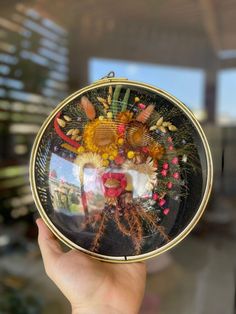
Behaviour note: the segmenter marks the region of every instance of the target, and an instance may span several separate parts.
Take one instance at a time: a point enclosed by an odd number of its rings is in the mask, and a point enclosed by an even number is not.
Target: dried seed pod
[[[64,127],[66,126],[66,122],[63,120],[59,118],[57,118],[57,123],[58,121],[59,126]]]
[[[77,135],[72,135],[71,139],[74,140],[77,138]]]
[[[166,133],[166,131],[165,127],[161,126],[159,126],[159,130],[164,133]]]
[[[66,134],[67,136],[68,134],[68,136],[73,134],[74,129],[70,129]]]
[[[86,115],[88,119],[93,120],[96,116],[96,112],[94,107],[90,100],[85,96],[83,96],[80,101],[82,107],[85,112]]]
[[[97,97],[97,100],[105,106],[106,104],[107,106],[107,100],[101,97]]]
[[[157,129],[157,127],[158,126],[154,125],[150,127],[149,130],[152,131]]]
[[[161,117],[161,119],[160,117],[156,123],[157,128],[158,127],[162,125],[163,123],[163,117]]]
[[[162,199],[166,196],[166,192],[161,192],[159,196],[160,199]]]
[[[72,135],[78,135],[80,131],[79,129],[73,129]]]
[[[162,125],[164,127],[168,127],[173,124],[170,122],[163,122]]]
[[[80,141],[82,138],[82,136],[77,136],[75,139],[75,141]]]
[[[63,117],[66,121],[70,122],[72,120],[69,116],[65,115]]]
[[[169,130],[172,131],[177,131],[177,127],[173,125],[169,125],[171,126],[168,126]]]
[[[112,97],[109,93],[108,98],[108,100],[107,101],[109,105],[110,105],[112,101]]]
[[[110,188],[116,188],[120,186],[120,181],[110,178],[112,179],[107,179],[104,185],[105,187]]]

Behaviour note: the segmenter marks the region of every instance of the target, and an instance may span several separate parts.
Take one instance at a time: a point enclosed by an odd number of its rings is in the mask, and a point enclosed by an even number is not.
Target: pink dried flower
[[[167,175],[167,170],[163,169],[161,172],[161,175],[164,177],[168,176]]]
[[[164,215],[168,215],[168,214],[170,210],[169,208],[165,208],[163,212]]]
[[[142,103],[139,103],[138,106],[141,110],[144,110],[146,107],[146,105]]]
[[[177,165],[178,163],[178,157],[174,157],[172,160],[172,164]]]
[[[159,197],[157,193],[154,193],[152,198],[154,199],[152,200],[158,200]]]
[[[175,172],[173,175],[173,176],[175,179],[179,179],[180,177],[180,176],[178,172]]]
[[[165,162],[162,167],[163,167],[163,169],[167,170],[169,168],[169,164],[166,162]]]
[[[119,124],[117,129],[119,134],[123,134],[125,131],[125,124]]]
[[[166,200],[164,199],[160,199],[159,201],[159,205],[162,207],[166,202]]]
[[[173,183],[172,182],[168,182],[167,184],[167,188],[170,189],[172,189],[173,185]]]

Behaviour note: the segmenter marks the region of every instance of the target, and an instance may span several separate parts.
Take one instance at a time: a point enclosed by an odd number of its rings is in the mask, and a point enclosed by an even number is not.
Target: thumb
[[[42,219],[38,218],[36,221],[37,226],[39,231],[38,236],[38,241],[43,260],[46,272],[49,276],[50,271],[58,258],[60,257],[63,252],[61,247],[59,243],[51,231],[46,225]]]

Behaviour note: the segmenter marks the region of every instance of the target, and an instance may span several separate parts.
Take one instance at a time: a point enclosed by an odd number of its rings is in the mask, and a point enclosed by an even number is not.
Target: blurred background
[[[235,252],[236,224],[236,63],[236,2],[232,0],[121,0],[117,1],[99,0],[37,0],[31,1],[1,0],[0,5],[0,284],[0,314],[27,314],[70,313],[70,308],[66,300],[45,275],[36,240],[37,232],[33,217],[35,210],[28,179],[28,166],[31,147],[35,136],[41,124],[58,102],[74,91],[104,76],[110,71],[115,71],[116,76],[146,82],[168,91],[184,102],[195,114],[205,130],[211,147],[214,164],[214,185],[212,195],[204,216],[189,237],[171,251],[148,261],[148,279],[141,314],[236,314],[235,299],[235,277],[236,256]]]

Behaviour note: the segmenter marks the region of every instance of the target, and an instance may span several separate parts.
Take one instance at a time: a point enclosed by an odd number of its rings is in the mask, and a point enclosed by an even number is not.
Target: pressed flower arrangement
[[[169,247],[185,233],[189,232],[188,228],[201,214],[208,198],[212,179],[212,169],[210,153],[205,137],[200,127],[186,107],[168,94],[149,86],[123,80],[105,79],[71,96],[56,109],[45,123],[36,141],[32,156],[31,167],[33,171],[31,181],[36,202],[43,217],[54,232],[69,246],[84,250],[98,258],[109,260],[137,260],[138,256],[149,257]]]

